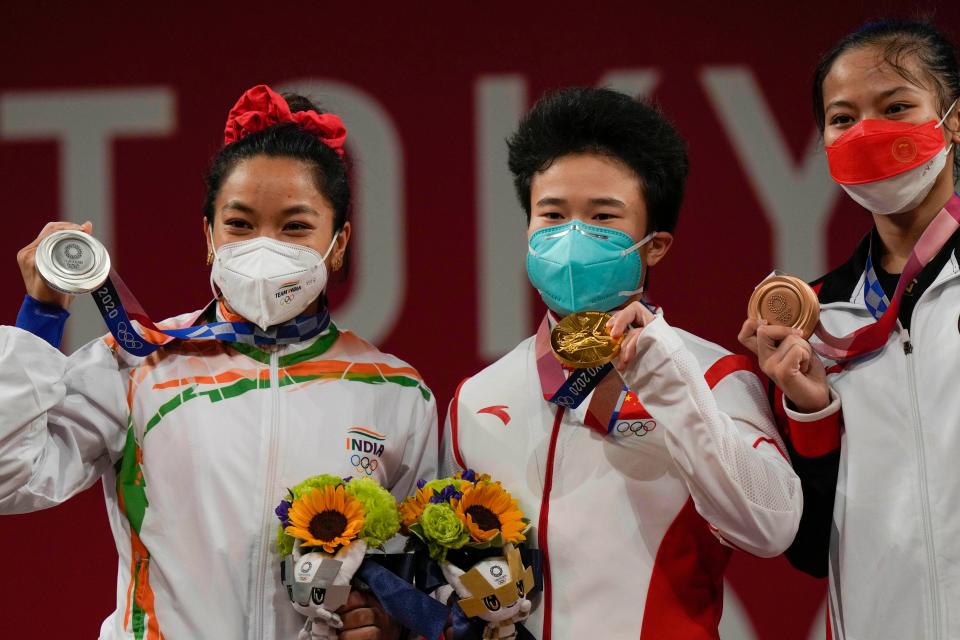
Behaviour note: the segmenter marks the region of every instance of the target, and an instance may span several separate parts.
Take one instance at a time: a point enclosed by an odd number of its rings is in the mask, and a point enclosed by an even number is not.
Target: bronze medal
[[[820,304],[817,295],[807,283],[797,277],[784,275],[774,275],[761,282],[754,291],[748,303],[748,317],[752,319],[762,319],[773,325],[788,326],[801,330],[805,339],[811,336],[819,321]]]
[[[603,366],[612,360],[619,353],[620,339],[612,338],[605,326],[612,316],[608,313],[597,311],[584,311],[571,314],[562,319],[551,331],[551,344],[554,355],[565,366],[579,369]]]

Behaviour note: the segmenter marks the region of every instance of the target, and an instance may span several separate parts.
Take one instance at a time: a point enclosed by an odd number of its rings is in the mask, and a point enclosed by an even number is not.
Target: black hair
[[[924,72],[933,83],[936,91],[941,115],[960,97],[960,70],[957,63],[956,50],[951,41],[928,21],[920,20],[881,20],[868,23],[839,40],[834,46],[821,56],[814,73],[812,91],[813,109],[816,125],[822,135],[825,127],[825,110],[823,102],[823,84],[833,65],[840,56],[851,50],[871,46],[879,47],[882,58],[901,76],[915,86],[924,86],[922,80],[909,70],[905,62],[910,56],[915,56]],[[954,174],[960,169],[960,154],[955,154]]]
[[[513,174],[517,194],[529,220],[531,209],[531,186],[534,175],[545,170],[557,159],[572,154],[590,152],[612,157],[624,163],[638,176],[648,213],[648,231],[673,231],[677,224],[689,167],[686,144],[675,128],[654,105],[615,91],[603,88],[571,87],[557,90],[542,97],[521,121],[518,128],[508,141],[510,170]]]
[[[305,162],[312,168],[317,189],[329,200],[334,211],[334,231],[340,230],[348,220],[351,195],[346,163],[334,150],[314,135],[302,129],[294,122],[282,122],[249,134],[223,147],[214,157],[205,178],[206,192],[203,211],[209,224],[213,224],[216,198],[224,181],[240,162],[261,155],[296,159]],[[320,113],[325,112],[307,98],[297,94],[287,93],[282,95],[292,112],[313,111]]]

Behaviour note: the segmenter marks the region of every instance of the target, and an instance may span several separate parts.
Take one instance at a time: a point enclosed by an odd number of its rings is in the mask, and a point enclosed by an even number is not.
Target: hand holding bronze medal
[[[797,277],[776,273],[764,280],[756,287],[748,303],[748,318],[755,320],[763,320],[772,325],[787,326],[800,330],[804,339],[810,338],[819,322],[820,307],[817,295],[807,283]]]

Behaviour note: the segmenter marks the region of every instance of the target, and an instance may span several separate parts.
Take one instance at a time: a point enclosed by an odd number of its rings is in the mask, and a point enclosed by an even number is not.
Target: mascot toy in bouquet
[[[453,632],[457,640],[478,637],[469,620],[479,621],[483,624],[482,639],[533,638],[519,623],[528,617],[532,607],[529,597],[535,583],[533,568],[523,566],[520,552],[516,545],[524,541],[531,525],[509,492],[488,476],[467,470],[452,477],[427,482],[420,480],[416,494],[401,502],[400,511],[403,528],[411,533],[410,541],[425,547],[431,559],[436,562],[446,581],[458,599],[454,612]]]
[[[343,478],[327,475],[319,475],[310,478],[292,488],[276,510],[280,523],[277,539],[277,548],[282,559],[281,578],[296,611],[307,617],[304,627],[299,633],[298,640],[325,640],[337,638],[342,623],[336,611],[346,603],[351,589],[351,581],[362,563],[369,549],[380,547],[398,532],[400,524],[396,500],[373,478]]]

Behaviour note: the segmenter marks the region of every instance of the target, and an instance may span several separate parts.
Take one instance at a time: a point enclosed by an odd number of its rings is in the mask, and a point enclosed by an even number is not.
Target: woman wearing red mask
[[[101,479],[119,558],[116,609],[102,624],[100,638],[150,640],[189,638],[285,640],[305,636],[304,619],[294,608],[281,581],[275,508],[295,485],[316,474],[375,478],[399,499],[416,490],[415,480],[436,474],[435,400],[415,369],[331,322],[325,296],[328,274],[341,268],[352,229],[348,220],[350,190],[343,146],[347,132],[336,115],[324,113],[303,96],[280,96],[262,84],[247,91],[229,114],[223,144],[207,173],[203,228],[215,297],[204,309],[163,322],[164,329],[192,338],[148,346],[161,332],[144,332],[148,339],[125,330],[92,342],[67,358],[31,332],[0,326],[0,514],[21,513],[56,506]],[[400,630],[373,596],[354,590],[341,610],[341,640],[396,638]],[[36,241],[19,255],[29,295],[18,324],[35,332],[38,305],[51,306],[53,315],[70,300],[49,288],[36,272]],[[327,503],[328,525],[310,519],[311,535],[328,542],[349,534],[343,501]],[[65,225],[48,225],[39,239]],[[54,343],[59,330],[45,333]]]
[[[747,320],[739,339],[757,354],[762,368],[778,387],[777,404],[784,416],[794,465],[803,482],[805,506],[799,534],[787,554],[796,567],[818,576],[829,575],[829,620],[834,638],[960,638],[960,617],[950,610],[960,599],[960,525],[960,475],[955,470],[960,447],[960,324],[960,263],[960,199],[954,192],[960,125],[957,106],[960,80],[954,48],[935,28],[919,21],[871,23],[837,43],[822,59],[814,77],[813,104],[833,179],[874,217],[874,227],[846,263],[812,284],[821,304],[820,327],[808,343],[797,330]]]

